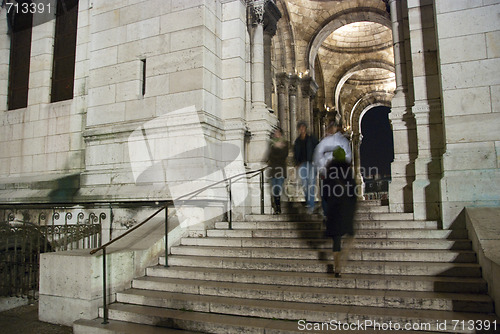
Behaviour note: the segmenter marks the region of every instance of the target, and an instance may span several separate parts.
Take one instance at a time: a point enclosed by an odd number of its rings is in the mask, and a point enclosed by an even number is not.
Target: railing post
[[[107,298],[106,293],[107,295],[106,276],[106,248],[103,248],[103,255],[102,253],[103,259],[103,320],[102,324],[108,324],[108,313],[107,302]]]
[[[168,204],[166,204],[165,207],[165,262],[164,267],[168,267]]]
[[[260,200],[261,214],[264,214],[264,170],[263,168],[260,172]]]
[[[232,179],[229,179],[229,186],[228,184],[229,190],[228,188],[229,196],[229,201],[228,206],[229,204],[228,217],[228,221],[229,229],[232,229]]]

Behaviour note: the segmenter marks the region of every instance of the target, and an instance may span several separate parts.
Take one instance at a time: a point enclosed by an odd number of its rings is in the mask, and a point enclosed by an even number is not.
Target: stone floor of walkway
[[[34,303],[36,304],[17,307],[6,311],[0,312],[0,332],[7,334],[72,334],[73,332],[72,327],[56,325],[44,322],[38,320],[38,303]]]

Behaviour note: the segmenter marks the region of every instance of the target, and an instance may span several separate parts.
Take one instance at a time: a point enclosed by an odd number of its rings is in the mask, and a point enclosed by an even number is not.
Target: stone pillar
[[[288,87],[288,77],[286,73],[281,73],[276,76],[277,82],[278,104],[278,114],[279,124],[283,131],[284,136],[290,143],[290,119],[288,111],[288,101],[287,97]]]
[[[321,113],[319,109],[313,109],[312,113],[313,115],[312,120],[313,118],[313,123],[312,130],[313,134],[319,139],[323,138],[322,137],[321,130]]]
[[[262,20],[263,14],[257,11],[263,10],[263,5],[253,9],[257,12],[253,33],[251,46],[252,54],[251,69],[252,67],[252,111],[262,109],[266,109],[265,99],[264,76],[264,37],[263,18]]]
[[[355,181],[361,191],[357,191],[356,194],[361,201],[363,199],[364,191],[364,181],[363,176],[361,172],[361,167],[360,150],[362,139],[362,134],[358,133],[352,134],[352,139],[351,143],[352,147],[352,153],[353,163],[355,175]]]
[[[307,76],[300,79],[301,102],[301,113],[302,119],[307,123],[309,128],[312,134],[314,129],[313,118],[312,98],[315,96],[318,89],[318,86],[314,80],[311,77]]]
[[[265,80],[264,49],[264,27],[271,32],[277,29],[269,26],[275,24],[281,15],[275,4],[271,2],[260,0],[248,1],[251,26],[250,32],[251,38],[251,102],[252,104],[251,111],[247,113],[248,129],[253,134],[248,146],[249,150],[249,163],[254,164],[251,168],[257,168],[261,166],[265,159],[265,153],[267,149],[269,134],[272,128],[277,123],[277,119],[276,115],[269,112],[268,107],[265,102],[265,88],[264,84]]]
[[[293,146],[293,143],[297,137],[297,124],[298,120],[297,115],[297,104],[298,82],[298,77],[293,75],[290,79],[288,93],[289,91],[289,102],[290,124],[290,142]]]
[[[396,91],[392,101],[391,112],[389,115],[392,127],[394,142],[394,160],[391,165],[391,181],[389,185],[389,208],[391,212],[413,212],[413,199],[412,184],[415,178],[415,171],[414,162],[417,146],[414,115],[412,114],[411,107],[412,103],[408,89],[408,83],[407,64],[405,52],[407,46],[405,42],[404,31],[404,27],[405,21],[402,14],[402,2],[397,0],[389,0],[391,15],[394,46],[394,52],[396,76]]]
[[[264,83],[265,103],[269,108],[273,108],[272,107],[273,80],[272,82],[273,75],[271,59],[271,41],[274,34],[270,29],[265,29],[264,32],[263,39],[264,73]]]
[[[329,118],[329,114],[328,111],[324,110],[322,112],[321,125],[320,132],[320,136],[323,137],[326,135],[326,128],[329,122],[330,122]]]
[[[251,134],[251,138],[248,144],[248,168],[255,169],[262,167],[267,159],[266,155],[268,148],[269,135],[273,127],[277,125],[278,120],[275,114],[270,112],[268,108],[271,105],[266,105],[265,74],[264,29],[272,36],[276,29],[276,24],[281,15],[274,2],[261,0],[246,1],[249,8],[248,14],[250,14],[249,21],[251,24],[250,33],[251,39],[250,43],[251,51],[251,110],[247,112],[247,117],[248,128]],[[250,203],[250,210],[255,213],[260,212],[260,190],[258,178],[254,178],[249,182]],[[264,195],[265,203],[265,212],[269,212],[270,202],[269,187],[266,186]]]
[[[408,8],[411,37],[411,51],[414,81],[415,103],[412,109],[415,116],[418,142],[418,156],[415,162],[415,179],[413,186],[414,215],[415,219],[425,219],[438,220],[441,214],[440,205],[440,180],[442,176],[442,169],[441,164],[443,145],[443,133],[440,86],[439,80],[433,4],[429,3],[423,5],[415,4]]]

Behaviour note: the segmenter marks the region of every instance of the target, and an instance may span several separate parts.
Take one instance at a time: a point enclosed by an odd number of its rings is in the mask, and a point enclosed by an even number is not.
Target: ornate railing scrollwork
[[[85,221],[85,214],[82,210],[76,214],[76,221],[72,222],[75,210],[72,206],[64,207],[49,207],[38,204],[31,206],[2,205],[4,221],[0,221],[0,296],[14,296],[25,297],[36,300],[38,293],[39,263],[40,253],[79,249],[89,249],[99,247],[102,241],[102,223],[107,218],[104,212],[89,214],[89,218]],[[64,220],[60,219],[64,216]]]

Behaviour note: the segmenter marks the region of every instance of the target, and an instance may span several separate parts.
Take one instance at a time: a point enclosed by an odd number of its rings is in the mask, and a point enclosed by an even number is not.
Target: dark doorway
[[[390,180],[391,172],[391,163],[394,159],[394,150],[393,135],[388,116],[391,109],[388,107],[380,106],[369,109],[364,115],[361,122],[362,143],[360,149],[361,165],[363,169],[363,177],[366,179],[381,179]]]

